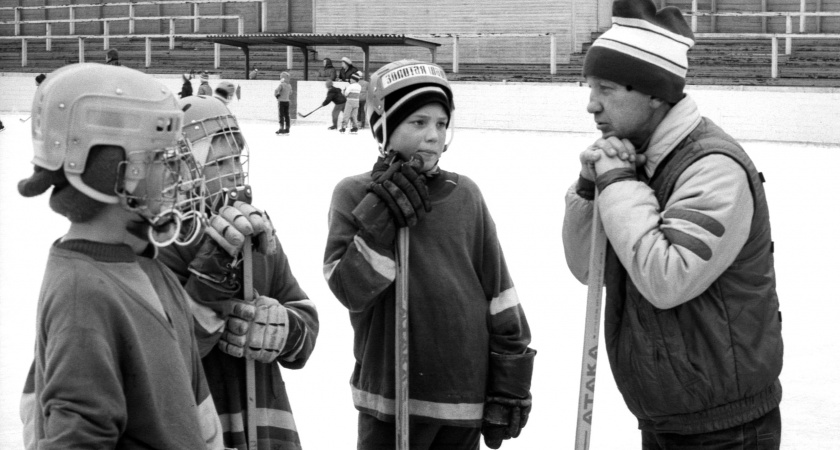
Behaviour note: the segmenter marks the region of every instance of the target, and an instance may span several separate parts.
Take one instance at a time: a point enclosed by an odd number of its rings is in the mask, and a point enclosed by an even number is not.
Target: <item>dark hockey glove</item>
[[[201,300],[210,301],[221,299],[227,300],[239,290],[242,277],[242,268],[241,261],[237,260],[213,239],[209,235],[205,235],[196,255],[190,263],[188,269],[200,282],[200,284],[225,295],[220,296],[215,293],[208,295],[207,289],[201,289]]]
[[[372,172],[373,181],[368,185],[368,191],[375,193],[388,207],[398,227],[410,227],[416,225],[426,212],[431,211],[431,204],[424,176],[417,172],[424,162],[418,157],[406,163],[395,159],[390,165],[381,158],[377,161]]]
[[[485,444],[491,449],[498,449],[504,440],[518,437],[522,429],[527,423],[531,408],[531,400],[530,388],[533,369],[533,363],[536,351],[530,348],[522,355],[506,355],[491,353],[490,358],[490,374],[484,412],[484,417],[481,431],[484,437]]]

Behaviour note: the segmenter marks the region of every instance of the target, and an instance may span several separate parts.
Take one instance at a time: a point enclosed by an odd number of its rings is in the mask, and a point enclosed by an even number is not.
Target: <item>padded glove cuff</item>
[[[488,397],[495,396],[524,399],[529,397],[534,361],[536,350],[528,348],[524,354],[516,355],[510,355],[494,353],[490,353],[490,367],[487,393]]]

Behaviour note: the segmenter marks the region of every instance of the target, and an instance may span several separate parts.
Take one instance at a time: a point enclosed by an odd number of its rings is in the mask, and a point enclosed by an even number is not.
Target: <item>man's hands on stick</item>
[[[580,154],[581,170],[581,176],[593,182],[597,176],[614,169],[625,168],[629,168],[634,169],[638,166],[644,165],[646,159],[643,154],[637,154],[635,146],[627,139],[620,139],[613,136],[605,138],[600,138],[596,141]]]

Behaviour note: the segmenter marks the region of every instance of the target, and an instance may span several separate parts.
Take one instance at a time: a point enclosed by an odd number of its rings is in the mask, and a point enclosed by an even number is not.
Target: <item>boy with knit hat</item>
[[[199,95],[212,96],[213,94],[213,90],[209,84],[209,75],[205,72],[200,73],[200,84],[198,89],[195,95]]]
[[[106,53],[105,63],[109,65],[121,66],[119,59],[119,54],[117,48],[109,48]]]
[[[129,68],[76,63],[54,71],[40,86],[33,103],[34,174],[18,184],[19,193],[30,198],[52,189],[48,205],[71,222],[68,232],[52,245],[38,304],[35,357],[21,403],[26,448],[56,449],[85,447],[108,448],[143,447],[160,448],[222,449],[221,428],[201,365],[186,293],[170,270],[155,259],[158,246],[188,242],[194,235],[180,232],[184,222],[197,217],[199,176],[189,151],[177,145],[183,116],[172,93],[152,77]]]
[[[273,93],[276,98],[278,103],[278,111],[280,127],[276,133],[277,135],[289,134],[290,128],[290,98],[292,91],[292,87],[289,81],[290,79],[290,74],[285,71],[281,73],[281,79],[280,83]]]
[[[605,308],[605,339],[611,370],[629,409],[637,417],[644,449],[687,448],[780,448],[781,422],[779,409],[782,393],[779,377],[782,367],[783,346],[778,298],[776,292],[769,214],[762,177],[738,142],[701,114],[693,100],[683,92],[687,67],[687,51],[694,45],[693,34],[677,8],[667,7],[657,11],[651,0],[617,0],[613,5],[613,26],[593,43],[585,58],[583,71],[591,90],[588,108],[603,136],[580,154],[581,172],[578,181],[567,191],[563,235],[566,258],[572,273],[584,284],[587,278],[595,193],[597,189],[598,212],[608,241],[604,271],[607,296]]]
[[[476,184],[468,177],[440,169],[438,161],[452,139],[453,93],[443,70],[437,65],[404,59],[381,67],[371,78],[366,111],[380,154],[372,171],[342,179],[334,189],[329,212],[329,233],[324,256],[324,277],[335,296],[349,311],[354,334],[355,367],[351,379],[353,401],[359,413],[358,449],[393,448],[395,441],[395,236],[399,227],[410,227],[409,278],[409,390],[410,440],[412,449],[477,449],[482,432],[489,447],[498,448],[504,439],[517,437],[527,421],[531,404],[530,385],[535,351],[529,348],[530,330],[507,267],[489,210]]]
[[[184,114],[183,133],[204,176],[210,217],[203,237],[188,246],[170,246],[161,251],[160,260],[175,273],[190,295],[202,362],[221,423],[225,447],[241,450],[301,449],[301,444],[280,368],[295,370],[304,367],[313,351],[318,334],[319,322],[315,304],[299,286],[267,213],[251,205],[251,189],[247,182],[248,149],[238,121],[222,103],[213,98],[194,96],[179,101]],[[242,249],[248,239],[254,242],[251,273],[255,302],[245,302],[244,287],[245,276]],[[246,364],[253,363],[256,411],[256,417],[248,416]],[[248,449],[244,424],[255,423],[258,440],[258,449]]]
[[[322,106],[327,106],[331,101],[334,105],[332,112],[331,110],[332,125],[327,129],[332,130],[337,130],[338,120],[339,116],[345,107],[346,99],[341,89],[335,87],[333,81],[329,80],[325,81],[327,92],[325,99],[322,103]]]
[[[341,68],[339,72],[338,77],[340,81],[345,81],[349,82],[352,75],[358,72],[358,70],[353,64],[352,60],[347,57],[341,57]]]

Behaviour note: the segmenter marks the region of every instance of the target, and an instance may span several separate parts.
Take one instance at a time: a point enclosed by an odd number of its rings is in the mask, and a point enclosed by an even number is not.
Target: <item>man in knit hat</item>
[[[535,351],[529,348],[530,329],[507,267],[492,217],[477,185],[469,177],[440,169],[439,160],[451,141],[451,128],[454,105],[452,91],[442,68],[434,64],[404,59],[381,67],[371,78],[366,111],[380,154],[372,171],[342,179],[334,189],[329,212],[329,232],[322,270],[333,293],[348,310],[355,337],[355,367],[350,381],[355,406],[359,412],[357,449],[395,448],[395,339],[394,335],[396,258],[395,239],[398,227],[410,227],[409,277],[410,286],[409,384],[410,444],[412,449],[476,450],[483,433],[487,446],[498,449],[504,439],[516,438],[527,422],[531,406],[530,385]]]
[[[197,207],[203,199],[195,194],[202,182],[189,150],[178,145],[183,114],[173,94],[153,77],[131,69],[85,63],[68,65],[52,72],[39,89],[33,104],[32,130],[35,168],[32,175],[18,184],[20,194],[29,198],[50,191],[49,207],[70,221],[69,230],[52,244],[38,304],[34,362],[21,401],[25,448],[136,447],[140,441],[147,448],[222,449],[222,429],[202,370],[187,293],[172,272],[156,259],[157,247],[186,242],[181,225],[187,217],[198,217]]]
[[[205,72],[200,73],[200,84],[198,89],[195,95],[213,96],[213,90],[209,84],[209,75]]]
[[[699,112],[694,100],[684,93],[688,49],[693,46],[693,35],[678,9],[670,6],[657,11],[651,0],[617,0],[613,5],[613,26],[593,43],[585,58],[583,73],[591,89],[587,110],[603,135],[580,154],[581,175],[567,193],[563,237],[566,259],[573,274],[583,283],[587,282],[594,201],[608,241],[604,270],[606,290],[605,337],[611,370],[629,409],[637,417],[644,449],[687,448],[779,448],[782,354],[781,318],[776,290],[769,215],[762,177],[738,142]]]
[[[122,66],[119,60],[119,56],[117,48],[109,48],[106,53],[105,63],[109,65]]]

